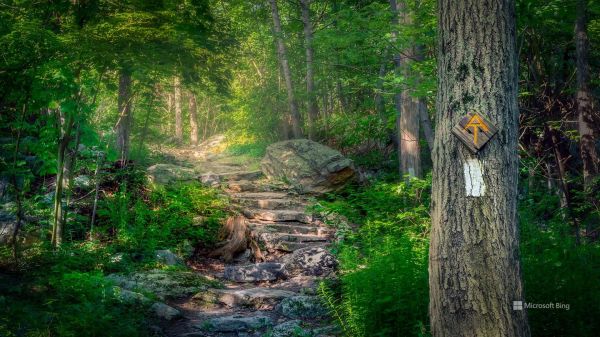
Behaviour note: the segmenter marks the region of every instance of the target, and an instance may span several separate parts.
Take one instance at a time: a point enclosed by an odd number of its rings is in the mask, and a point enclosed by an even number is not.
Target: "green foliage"
[[[361,227],[346,234],[344,241],[336,249],[340,264],[340,282],[327,288],[322,288],[320,292],[326,300],[347,336],[426,336],[428,295],[427,278],[427,255],[428,249],[427,236],[429,224],[428,209],[429,201],[430,177],[426,180],[412,180],[410,184],[379,181],[364,189],[352,189],[344,191],[342,195],[320,203],[317,209],[331,222],[339,217],[332,218],[332,214],[343,215],[352,223],[361,222]]]
[[[119,250],[140,253],[150,253],[157,249],[174,248],[186,240],[191,241],[194,245],[198,244],[208,246],[215,242],[221,221],[227,214],[228,202],[216,190],[202,187],[199,183],[164,187],[152,191],[143,198],[133,198],[134,193],[122,188],[110,197],[104,199],[98,211],[100,227],[107,230],[112,229],[116,232],[114,243]]]
[[[547,192],[542,189],[531,191],[526,199],[521,202],[520,212],[522,265],[524,280],[526,301],[532,303],[560,303],[569,305],[569,310],[553,309],[555,310],[529,309],[528,314],[533,336],[576,336],[580,337],[595,336],[600,327],[596,317],[600,317],[600,282],[600,247],[596,244],[576,245],[569,220],[565,221],[564,212],[556,212],[558,201],[556,195],[549,196]]]
[[[24,268],[15,275],[0,273],[0,330],[0,335],[9,337],[18,336],[146,336],[145,315],[147,309],[144,305],[124,303],[116,296],[113,285],[104,278],[101,270],[108,261],[108,251],[99,246],[91,244],[82,245],[66,245],[56,252],[51,252],[48,247],[40,246],[30,249],[23,257]]]
[[[227,153],[233,156],[239,156],[244,155],[255,158],[262,158],[266,151],[266,147],[270,144],[267,142],[254,142],[252,143],[238,144],[234,144],[230,145],[227,149]]]

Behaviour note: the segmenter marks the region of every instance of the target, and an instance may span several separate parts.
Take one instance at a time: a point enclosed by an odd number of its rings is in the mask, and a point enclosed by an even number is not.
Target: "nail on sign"
[[[485,117],[477,113],[470,113],[461,119],[461,120],[452,130],[453,134],[459,138],[467,147],[472,153],[477,153],[499,130]]]

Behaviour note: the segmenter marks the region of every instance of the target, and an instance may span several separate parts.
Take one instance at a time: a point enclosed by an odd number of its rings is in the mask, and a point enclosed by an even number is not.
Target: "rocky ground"
[[[166,303],[153,304],[154,313],[168,322],[161,329],[163,335],[184,337],[201,336],[223,337],[262,336],[284,337],[289,336],[335,336],[338,332],[327,310],[316,293],[319,282],[324,278],[333,276],[337,264],[335,258],[326,250],[335,232],[305,210],[311,200],[296,187],[266,179],[258,168],[258,162],[243,162],[236,158],[210,153],[209,149],[200,147],[193,149],[179,149],[165,157],[178,158],[174,163],[156,165],[148,169],[150,177],[155,183],[168,184],[176,181],[200,179],[204,184],[221,188],[227,193],[238,210],[247,219],[247,223],[264,256],[264,260],[254,264],[250,248],[234,257],[232,262],[226,263],[216,260],[204,259],[191,266],[195,272],[208,280],[218,281],[221,286],[204,286],[198,289],[193,286],[167,282],[168,291],[176,288],[177,296],[166,296]],[[132,281],[130,276],[125,280],[118,280],[127,289],[127,281]],[[161,295],[161,289],[153,291]],[[138,279],[146,277],[137,275]]]

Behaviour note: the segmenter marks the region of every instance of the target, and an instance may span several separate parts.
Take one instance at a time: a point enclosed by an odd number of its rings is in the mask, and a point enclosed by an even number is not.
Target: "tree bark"
[[[288,98],[288,102],[290,111],[290,121],[292,132],[294,138],[302,138],[302,120],[298,108],[294,93],[292,76],[288,60],[286,47],[284,42],[280,19],[276,0],[269,0],[271,8],[273,21],[274,33],[277,45],[278,57],[282,68],[285,81]]]
[[[443,0],[438,3],[438,85],[436,129],[433,154],[432,221],[429,264],[430,313],[432,337],[509,337],[530,335],[525,310],[513,310],[513,301],[524,301],[521,280],[517,210],[518,152],[518,110],[517,99],[518,87],[514,0],[467,0],[461,1]],[[500,131],[480,152],[473,156],[450,130],[469,112],[484,113]]]
[[[421,167],[419,137],[419,118],[420,116],[418,99],[413,98],[409,86],[405,83],[400,93],[395,96],[398,122],[397,120],[399,147],[398,152],[399,160],[400,174],[412,177],[421,177]],[[397,53],[394,57],[394,61],[397,74],[401,74],[405,79],[411,77],[410,62],[415,56],[414,46],[407,46],[401,53]],[[411,26],[412,22],[405,3],[398,4],[396,0],[389,0],[392,13],[392,24],[397,27],[400,17],[403,25]],[[396,42],[398,37],[398,32],[396,27],[393,32],[393,41]]]
[[[58,113],[59,115],[59,120],[61,127],[60,138],[58,143],[57,166],[57,173],[55,185],[53,216],[53,224],[51,242],[54,247],[60,246],[62,242],[63,224],[63,218],[62,195],[63,197],[66,151],[71,138],[71,132],[74,122],[74,117],[72,112],[63,114],[59,107]]]
[[[125,166],[129,157],[130,141],[130,134],[132,125],[131,104],[132,97],[131,92],[131,74],[129,70],[123,67],[120,71],[119,80],[119,89],[118,100],[119,118],[116,125],[116,135],[117,141],[116,148],[119,154],[119,157],[123,165]]]
[[[306,82],[308,114],[309,123],[308,127],[309,139],[314,139],[315,126],[318,115],[318,107],[315,94],[314,73],[314,50],[312,45],[313,41],[313,27],[311,21],[311,15],[310,8],[311,0],[300,0],[305,41],[306,65]]]
[[[578,117],[578,130],[581,138],[580,143],[580,153],[583,164],[583,169],[584,185],[586,189],[590,188],[594,180],[598,174],[598,157],[596,150],[594,132],[593,126],[594,124],[592,95],[589,89],[589,44],[587,32],[587,0],[577,0],[577,18],[575,28],[577,84],[577,93],[576,97]]]
[[[183,131],[182,108],[182,104],[181,83],[180,78],[176,76],[174,79],[174,98],[175,120],[175,139],[177,144],[181,144],[183,140]]]
[[[190,124],[190,142],[192,146],[198,145],[199,133],[198,121],[197,112],[197,103],[195,94],[190,92],[189,95],[189,102]]]

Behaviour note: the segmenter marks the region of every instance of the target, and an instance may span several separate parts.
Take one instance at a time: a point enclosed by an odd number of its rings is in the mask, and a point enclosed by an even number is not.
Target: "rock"
[[[329,275],[336,270],[338,264],[335,256],[322,247],[308,247],[299,249],[288,255],[284,256],[282,260],[285,264],[285,268],[289,275],[295,276],[299,275],[306,276],[325,276]]]
[[[86,175],[82,175],[75,177],[73,180],[73,185],[75,188],[82,189],[87,189],[92,187],[92,181],[90,177]]]
[[[268,288],[256,287],[258,288],[242,289],[211,289],[207,292],[212,293],[212,296],[201,295],[203,299],[210,298],[215,302],[231,307],[237,307],[241,306],[248,307],[252,307],[263,310],[267,309],[271,309],[284,298],[295,296],[297,293],[285,290]]]
[[[157,164],[148,168],[147,171],[148,176],[151,181],[156,184],[164,185],[176,182],[187,182],[195,180],[197,177],[197,175],[193,169],[188,168],[171,164]]]
[[[295,139],[272,144],[267,148],[265,156],[261,162],[262,171],[268,178],[288,181],[292,184],[298,186],[303,192],[312,193],[320,193],[332,191],[340,188],[354,176],[353,162],[346,158],[339,152],[324,145],[305,139]]]
[[[242,211],[245,216],[249,218],[254,219],[266,221],[272,221],[276,222],[280,221],[284,222],[289,221],[296,221],[304,223],[310,223],[312,220],[312,216],[306,214],[305,212],[292,210],[251,210],[247,209]]]
[[[115,294],[117,298],[126,303],[146,303],[150,301],[147,297],[140,293],[120,288],[121,287],[115,287]]]
[[[264,172],[260,171],[234,171],[232,172],[226,172],[219,175],[222,180],[231,181],[242,181],[240,180],[252,181],[262,177]]]
[[[16,216],[4,210],[0,209],[0,244],[5,244],[11,242],[12,238],[15,228],[17,224],[17,220]]]
[[[150,309],[154,314],[156,317],[169,321],[173,320],[173,319],[181,317],[182,315],[180,311],[170,306],[160,302],[155,302],[151,307]]]
[[[220,176],[211,172],[203,173],[200,177],[200,181],[204,186],[213,187],[217,187],[221,184],[221,180]]]
[[[290,320],[275,326],[271,331],[269,337],[291,337],[304,336],[308,334],[301,326],[302,321],[298,320]]]
[[[267,327],[273,326],[273,322],[271,318],[262,314],[258,314],[254,316],[231,315],[210,319],[196,325],[196,328],[214,332],[238,332],[261,329]]]
[[[293,319],[312,319],[326,316],[328,312],[321,302],[320,298],[313,296],[300,295],[300,296],[289,297],[283,300],[276,308],[276,310],[286,317]]]
[[[271,281],[287,278],[286,272],[283,263],[266,262],[264,263],[260,263],[241,266],[226,266],[223,275],[224,278],[232,281],[241,283],[246,282]]]
[[[173,253],[169,250],[156,250],[155,253],[155,257],[158,262],[168,266],[175,266],[179,265],[180,266],[185,265],[185,262],[180,257]]]
[[[210,152],[218,152],[224,148],[224,143],[226,139],[225,135],[220,134],[219,135],[215,135],[210,137],[199,144],[197,145],[197,149],[201,152],[209,153]]]
[[[207,289],[208,280],[192,272],[173,271],[151,270],[152,271],[139,272],[129,275],[111,274],[105,277],[109,280],[112,281],[118,286],[125,289],[134,291],[140,289],[153,293],[160,299],[173,298],[181,298],[201,291]]]

